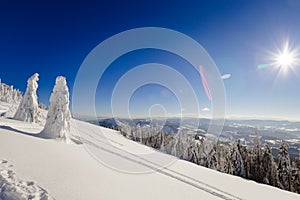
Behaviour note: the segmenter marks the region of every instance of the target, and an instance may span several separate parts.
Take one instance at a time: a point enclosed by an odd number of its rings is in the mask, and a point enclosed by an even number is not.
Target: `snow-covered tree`
[[[262,156],[261,149],[259,145],[259,137],[257,134],[255,138],[254,137],[254,142],[252,151],[251,156],[250,174],[252,180],[254,180],[258,182],[262,182],[263,181],[262,172],[262,164],[261,166],[262,160]]]
[[[183,159],[186,154],[185,152],[188,146],[187,135],[181,130],[180,129],[176,135],[175,133],[174,140],[172,142],[171,155],[172,155],[181,159]]]
[[[288,150],[288,144],[284,141],[283,140],[281,144],[280,144],[278,156],[278,175],[279,177],[280,187],[287,190],[291,190],[291,165],[290,158]]]
[[[65,77],[61,76],[58,76],[50,98],[50,105],[48,111],[45,127],[41,133],[41,136],[45,138],[53,138],[62,139],[62,140],[67,142],[68,144],[70,141],[70,124],[71,116],[69,108],[69,92],[66,81]]]
[[[130,139],[134,138],[133,137],[133,133],[132,128],[129,124],[125,123],[118,119],[115,119],[116,122],[120,128],[121,134],[126,137]]]
[[[249,178],[250,176],[250,163],[251,161],[250,156],[248,151],[247,146],[243,145],[242,146],[239,139],[237,145],[237,146],[240,153],[242,157],[244,165],[245,173],[245,178]]]
[[[40,74],[36,73],[30,77],[27,82],[27,88],[23,98],[19,105],[17,112],[15,114],[14,119],[22,121],[30,122],[31,123],[35,123],[39,122],[39,117],[40,115],[38,109],[38,103],[36,91],[37,91],[38,85],[37,81],[39,80],[39,75]]]
[[[291,191],[293,192],[300,193],[300,168],[298,168],[296,162],[292,162],[292,166],[291,179],[291,183],[292,183],[291,187]]]
[[[233,169],[233,175],[241,176],[244,177],[245,175],[245,171],[244,166],[243,159],[239,151],[239,150],[238,146],[236,142],[235,141],[232,145],[231,154],[231,158]]]
[[[184,156],[183,156],[185,160],[198,164],[199,157],[198,153],[199,153],[198,149],[199,151],[200,142],[199,140],[195,140],[194,137],[188,137],[187,140],[187,146]]]
[[[213,165],[214,164],[210,162],[214,162],[214,158],[212,158],[214,154],[214,152],[212,152],[213,146],[212,142],[206,138],[203,138],[199,141],[201,142],[198,148],[197,157],[198,155],[198,161],[199,165],[206,166],[207,168],[208,164],[208,158],[209,160],[209,165]]]
[[[22,93],[18,90],[14,88],[12,87],[14,86],[10,86],[0,81],[0,101],[8,102],[9,103],[19,103],[22,99]]]
[[[165,151],[164,148],[165,147],[164,140],[164,135],[162,131],[158,131],[158,129],[154,128],[150,128],[147,127],[143,128],[143,134],[142,143],[148,146],[153,148],[158,149],[164,152]]]
[[[231,153],[230,149],[228,145],[223,145],[222,150],[223,159],[222,159],[220,163],[221,171],[226,173],[229,174],[233,174],[233,166],[231,158]]]
[[[271,149],[269,145],[267,144],[265,144],[262,157],[262,165],[263,173],[262,171],[263,177],[263,182],[270,185],[275,186],[279,185],[278,184],[278,176],[276,163],[274,161]]]
[[[220,151],[219,149],[220,145],[218,140],[215,142],[213,142],[213,146],[209,154],[208,154],[206,166],[211,169],[219,170],[220,169],[219,162],[219,156],[218,152]]]

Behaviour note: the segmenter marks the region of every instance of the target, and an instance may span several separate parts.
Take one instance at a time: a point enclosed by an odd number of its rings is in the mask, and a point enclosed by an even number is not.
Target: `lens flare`
[[[205,92],[207,96],[210,101],[212,100],[211,94],[209,88],[204,74],[204,70],[202,66],[200,64],[199,69],[199,70],[203,86],[205,90]]]
[[[259,69],[260,69],[270,66],[270,64],[260,64],[256,67]]]
[[[289,42],[286,42],[283,46],[283,48],[279,49],[278,48],[276,52],[269,52],[270,54],[268,60],[270,60],[270,63],[263,64],[259,64],[257,67],[258,69],[262,69],[267,67],[278,68],[281,75],[282,72],[285,73],[290,70],[295,70],[295,67],[299,66],[300,62],[299,58],[300,56],[298,49],[291,48],[291,46],[289,46]]]

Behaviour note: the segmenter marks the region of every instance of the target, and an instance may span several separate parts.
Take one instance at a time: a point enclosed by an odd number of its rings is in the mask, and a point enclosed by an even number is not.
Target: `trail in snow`
[[[91,129],[88,130],[80,130],[81,132],[84,131],[84,133],[93,139],[93,141],[100,142],[97,143],[90,141],[85,138],[80,139],[85,140],[84,143],[88,143],[88,145],[92,145],[97,148],[109,153],[125,159],[130,161],[144,166],[148,168],[164,175],[182,182],[189,185],[206,192],[217,197],[228,200],[237,199],[241,200],[242,199],[227,192],[221,190],[208,184],[186,175],[167,168],[142,157],[120,148],[111,145],[107,141],[115,143],[120,144],[112,139],[103,138],[100,134]],[[106,147],[99,145],[99,143],[106,144],[113,149],[104,148]],[[127,154],[128,155],[124,155],[124,153]]]

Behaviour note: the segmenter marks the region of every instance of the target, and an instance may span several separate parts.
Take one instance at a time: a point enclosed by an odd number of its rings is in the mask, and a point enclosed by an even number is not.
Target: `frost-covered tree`
[[[157,131],[155,128],[153,129],[146,128],[142,131],[146,132],[142,135],[144,135],[143,139],[144,143],[142,144],[145,144],[150,147],[157,149],[158,149],[164,152],[165,144],[164,140],[165,134],[161,131]]]
[[[204,137],[201,141],[201,144],[199,145],[198,152],[198,161],[199,165],[206,166],[207,168],[208,164],[208,158],[210,163],[212,161],[215,159],[213,158],[212,157],[214,153],[213,151],[212,153],[213,146],[212,142],[207,139],[208,138],[204,139]],[[214,163],[211,163],[208,165],[212,164]]]
[[[220,169],[219,162],[219,153],[218,155],[219,149],[219,141],[215,141],[217,142],[213,142],[213,146],[209,154],[208,154],[206,166],[211,169],[219,170]]]
[[[250,173],[251,179],[257,181],[257,182],[261,182],[263,181],[262,172],[262,164],[261,166],[262,160],[262,155],[259,143],[259,138],[257,134],[256,135],[255,139],[254,137],[254,142],[252,151],[251,156]]]
[[[217,141],[216,146],[216,151],[217,165],[217,170],[227,173],[227,171],[232,171],[227,169],[229,168],[227,167],[231,168],[231,164],[230,164],[226,161],[229,161],[229,157],[230,157],[228,153],[229,150],[227,144],[222,143],[219,141]]]
[[[36,91],[37,91],[38,85],[37,81],[39,80],[39,75],[40,74],[36,73],[30,77],[27,82],[27,88],[23,98],[18,107],[17,111],[14,116],[14,119],[22,121],[30,122],[31,123],[35,123],[39,122],[39,118],[40,114],[38,110],[38,103]]]
[[[185,151],[186,151],[188,146],[187,135],[181,130],[180,129],[176,135],[175,133],[174,140],[172,142],[171,155],[172,155],[181,159],[183,159],[186,154]]]
[[[19,103],[21,101],[22,97],[22,93],[18,90],[14,88],[13,87],[13,86],[6,85],[5,83],[1,83],[1,80],[0,82],[0,101],[2,101],[10,103]]]
[[[165,152],[165,134],[161,131],[160,130],[158,138],[159,136],[160,139],[160,145],[159,150],[163,152]]]
[[[48,111],[45,127],[41,133],[41,136],[45,138],[60,139],[67,142],[68,144],[70,141],[70,124],[71,116],[69,108],[69,92],[66,81],[65,77],[61,76],[58,76],[50,98],[50,105]]]
[[[265,144],[262,157],[262,167],[263,173],[262,171],[263,178],[263,182],[270,185],[275,186],[279,185],[278,184],[278,176],[276,162],[275,164],[274,160],[270,146],[267,144]]]
[[[130,125],[125,123],[118,119],[115,119],[117,124],[119,125],[120,129],[122,135],[130,139],[133,139],[133,132],[132,128],[133,129]]]
[[[237,146],[240,153],[242,157],[244,165],[245,173],[245,178],[249,178],[250,176],[250,163],[251,161],[247,147],[248,146],[241,145],[240,140],[238,140]]]
[[[293,192],[300,193],[300,168],[298,168],[296,163],[294,161],[292,164],[291,180],[292,185],[291,186],[291,191]]]
[[[282,188],[287,190],[291,190],[291,165],[290,158],[288,150],[288,144],[284,141],[283,140],[281,144],[280,144],[278,156],[278,166],[277,171],[278,169],[279,182],[281,183],[280,186]]]
[[[235,141],[232,145],[231,154],[231,159],[233,170],[233,175],[241,176],[244,177],[245,175],[245,171],[244,166],[243,159],[239,151],[238,145]]]
[[[188,144],[184,155],[184,159],[194,163],[199,164],[198,162],[199,158],[199,154],[198,156],[199,151],[198,150],[200,145],[200,141],[199,140],[195,140],[194,137],[188,137],[187,144]]]

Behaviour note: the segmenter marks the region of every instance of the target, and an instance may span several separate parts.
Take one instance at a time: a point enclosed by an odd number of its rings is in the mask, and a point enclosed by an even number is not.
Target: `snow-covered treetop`
[[[66,115],[70,115],[69,106],[69,90],[67,85],[66,78],[62,76],[58,76],[56,79],[55,86],[54,86],[52,94],[50,98],[50,108],[51,106],[53,107],[54,105],[59,106],[64,108],[63,110],[67,112]]]
[[[55,86],[53,90],[53,91],[68,92],[68,89],[66,79],[64,76],[58,76],[56,79]]]
[[[27,90],[29,90],[36,91],[38,87],[38,83],[37,82],[39,79],[39,74],[37,73],[33,74],[27,81]]]

